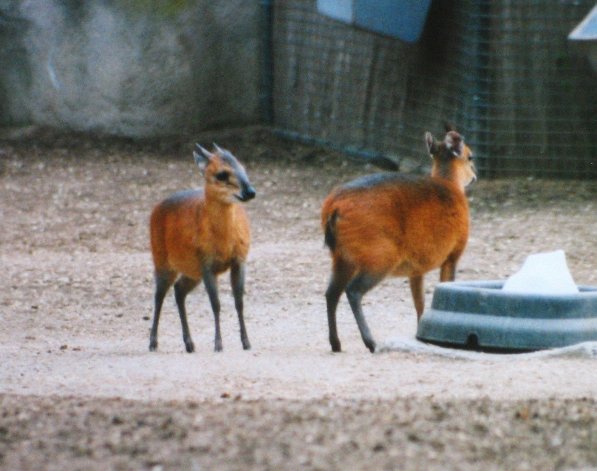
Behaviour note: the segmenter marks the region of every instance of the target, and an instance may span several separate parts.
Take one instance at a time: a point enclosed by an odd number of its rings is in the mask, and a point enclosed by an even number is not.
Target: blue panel
[[[583,20],[573,31],[569,36],[569,39],[573,40],[586,41],[597,40],[597,4],[592,10]]]
[[[349,23],[353,23],[353,0],[317,0],[317,8],[319,12],[334,19]]]
[[[418,40],[422,32],[430,4],[431,0],[355,0],[354,7],[354,16],[356,25],[382,34],[392,36],[408,42],[414,42]]]
[[[414,42],[418,40],[422,32],[430,5],[431,0],[317,0],[317,8],[319,12],[334,19],[349,23],[374,32],[400,39],[407,42]]]

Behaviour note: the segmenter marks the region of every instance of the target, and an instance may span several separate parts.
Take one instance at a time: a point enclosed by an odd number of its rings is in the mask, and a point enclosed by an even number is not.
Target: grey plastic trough
[[[510,293],[501,291],[504,281],[442,282],[435,289],[431,308],[424,313],[418,326],[417,339],[439,345],[486,351],[520,352],[563,347],[587,341],[597,341],[597,287],[579,286],[579,293],[568,295],[550,295]]]

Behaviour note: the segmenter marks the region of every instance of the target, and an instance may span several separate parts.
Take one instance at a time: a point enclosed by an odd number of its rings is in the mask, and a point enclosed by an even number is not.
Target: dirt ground
[[[102,470],[107,469],[187,470],[230,469],[577,470],[597,470],[597,356],[559,355],[552,356],[477,354],[465,358],[416,348],[372,354],[364,347],[345,299],[338,311],[342,354],[329,352],[324,294],[330,265],[319,225],[319,207],[325,195],[335,184],[379,170],[367,163],[349,160],[329,150],[282,140],[263,127],[207,132],[190,138],[140,142],[78,135],[58,135],[44,130],[4,131],[0,144],[0,469]],[[190,154],[195,139],[208,146],[213,141],[233,151],[245,165],[258,194],[247,206],[254,233],[247,274],[246,323],[253,350],[243,352],[227,276],[220,279],[224,352],[213,353],[213,318],[202,286],[188,298],[189,323],[197,352],[185,354],[172,294],[166,299],[160,328],[158,353],[148,352],[153,290],[147,223],[152,205],[172,192],[201,184]],[[597,285],[597,181],[545,181],[514,179],[505,181],[478,181],[470,191],[472,233],[456,277],[462,280],[503,279],[516,271],[529,253],[563,248],[576,284]],[[392,278],[367,295],[363,306],[374,336],[382,346],[397,338],[413,345],[417,322],[406,281]],[[428,305],[438,276],[435,271],[426,276]]]

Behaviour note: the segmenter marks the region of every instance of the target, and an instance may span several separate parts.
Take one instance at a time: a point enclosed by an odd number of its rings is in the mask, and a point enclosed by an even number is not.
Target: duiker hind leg
[[[330,281],[325,294],[326,300],[328,321],[329,333],[329,341],[333,352],[341,352],[341,344],[337,333],[336,314],[337,306],[340,298],[346,287],[353,275],[353,269],[341,261],[336,260],[334,264]]]
[[[190,333],[187,320],[187,315],[185,305],[186,296],[197,286],[198,281],[192,279],[182,275],[176,282],[174,286],[175,298],[179,313],[182,329],[183,339],[187,352],[190,353],[194,352],[194,345]]]
[[[244,294],[245,270],[244,262],[236,262],[232,264],[230,274],[232,290],[239,321],[240,329],[241,342],[244,350],[249,350],[251,347],[245,325],[243,312],[244,308],[243,298]]]
[[[377,285],[384,277],[383,275],[375,275],[364,273],[360,273],[349,283],[346,289],[347,297],[366,347],[373,353],[375,350],[376,345],[363,314],[361,303],[364,294]]]

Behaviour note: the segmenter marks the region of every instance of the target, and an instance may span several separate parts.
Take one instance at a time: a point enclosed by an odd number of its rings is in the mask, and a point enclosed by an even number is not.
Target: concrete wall
[[[82,2],[75,0],[0,0],[0,126],[37,124],[84,131],[90,130],[135,137],[172,134],[224,124],[245,124],[259,121],[260,45],[261,34],[259,3],[242,0],[98,0]]]

